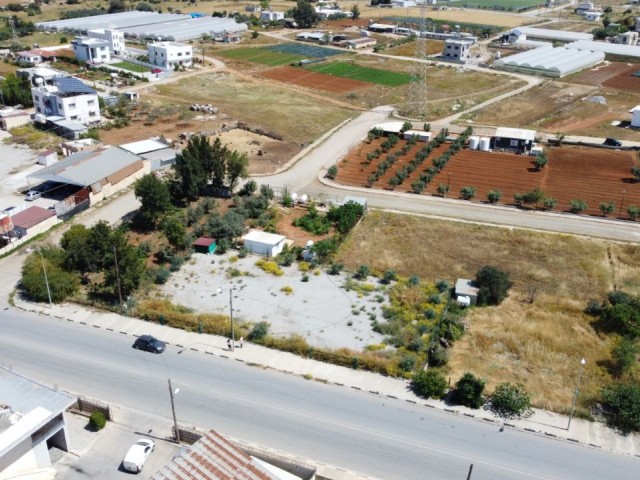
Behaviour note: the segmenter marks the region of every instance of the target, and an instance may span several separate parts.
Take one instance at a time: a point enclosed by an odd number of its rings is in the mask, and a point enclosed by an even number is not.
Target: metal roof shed
[[[244,236],[242,238],[245,247],[249,252],[267,256],[268,257],[274,257],[280,253],[285,245],[286,237],[284,236],[257,230],[252,230]]]
[[[479,289],[475,285],[474,280],[460,278],[456,280],[455,288],[454,290],[456,298],[461,297],[469,297],[471,305],[476,305],[477,299]]]
[[[215,239],[208,237],[199,237],[193,244],[194,249],[197,253],[210,254],[214,253],[217,247]]]

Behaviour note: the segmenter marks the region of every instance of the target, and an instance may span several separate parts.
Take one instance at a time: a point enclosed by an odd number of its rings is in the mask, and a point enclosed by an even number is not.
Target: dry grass
[[[514,283],[508,299],[498,307],[472,309],[468,316],[468,332],[453,348],[448,368],[454,380],[467,371],[489,379],[488,390],[503,381],[522,382],[531,393],[535,406],[563,412],[570,404],[577,363],[583,355],[588,361],[584,377],[582,400],[586,405],[611,378],[605,368],[610,358],[611,340],[596,334],[583,310],[589,298],[601,298],[616,285],[632,293],[640,293],[640,246],[613,243],[561,235],[442,221],[373,211],[369,213],[340,250],[338,260],[350,271],[365,263],[374,271],[394,270],[403,276],[416,275],[428,281],[440,279],[473,278],[480,267],[487,264],[494,265],[509,272]],[[535,300],[531,303],[531,292],[535,290]]]

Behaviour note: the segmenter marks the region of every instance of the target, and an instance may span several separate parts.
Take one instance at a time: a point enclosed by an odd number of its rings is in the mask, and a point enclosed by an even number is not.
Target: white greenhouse
[[[561,78],[593,66],[603,61],[605,57],[604,52],[594,52],[590,50],[582,50],[571,48],[545,46],[517,54],[495,61],[493,67],[497,69],[521,73]]]
[[[604,42],[588,41],[578,41],[566,46],[568,48],[589,49],[595,51],[602,52],[605,54],[626,57],[634,57],[640,60],[640,46],[617,44]]]

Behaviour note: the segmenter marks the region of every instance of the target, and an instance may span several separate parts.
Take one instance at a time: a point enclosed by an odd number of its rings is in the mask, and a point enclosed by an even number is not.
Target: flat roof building
[[[193,46],[174,42],[158,42],[156,43],[151,43],[147,45],[149,62],[157,66],[167,69],[173,69],[178,66],[183,67],[192,66]]]
[[[110,48],[110,44],[108,41],[97,38],[78,36],[72,42],[72,47],[77,59],[92,64],[96,64],[107,63],[111,61]]]

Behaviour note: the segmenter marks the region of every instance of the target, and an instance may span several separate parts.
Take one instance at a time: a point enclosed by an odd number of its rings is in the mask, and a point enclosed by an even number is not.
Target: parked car
[[[140,439],[130,447],[123,461],[123,468],[130,472],[139,473],[143,470],[144,464],[149,456],[155,450],[155,445],[153,441],[149,439]]]
[[[166,345],[163,341],[159,340],[154,337],[150,335],[142,335],[137,338],[133,345],[133,349],[138,349],[154,353],[161,353],[165,351]]]
[[[28,191],[25,195],[25,200],[28,201],[32,201],[41,198],[42,194],[40,192],[30,190],[32,191]]]
[[[164,70],[157,68],[155,68],[151,70],[151,73],[156,74],[162,73],[163,71]]]
[[[606,138],[604,142],[603,141],[603,145],[616,147],[620,147],[622,146],[622,142],[614,138]]]

